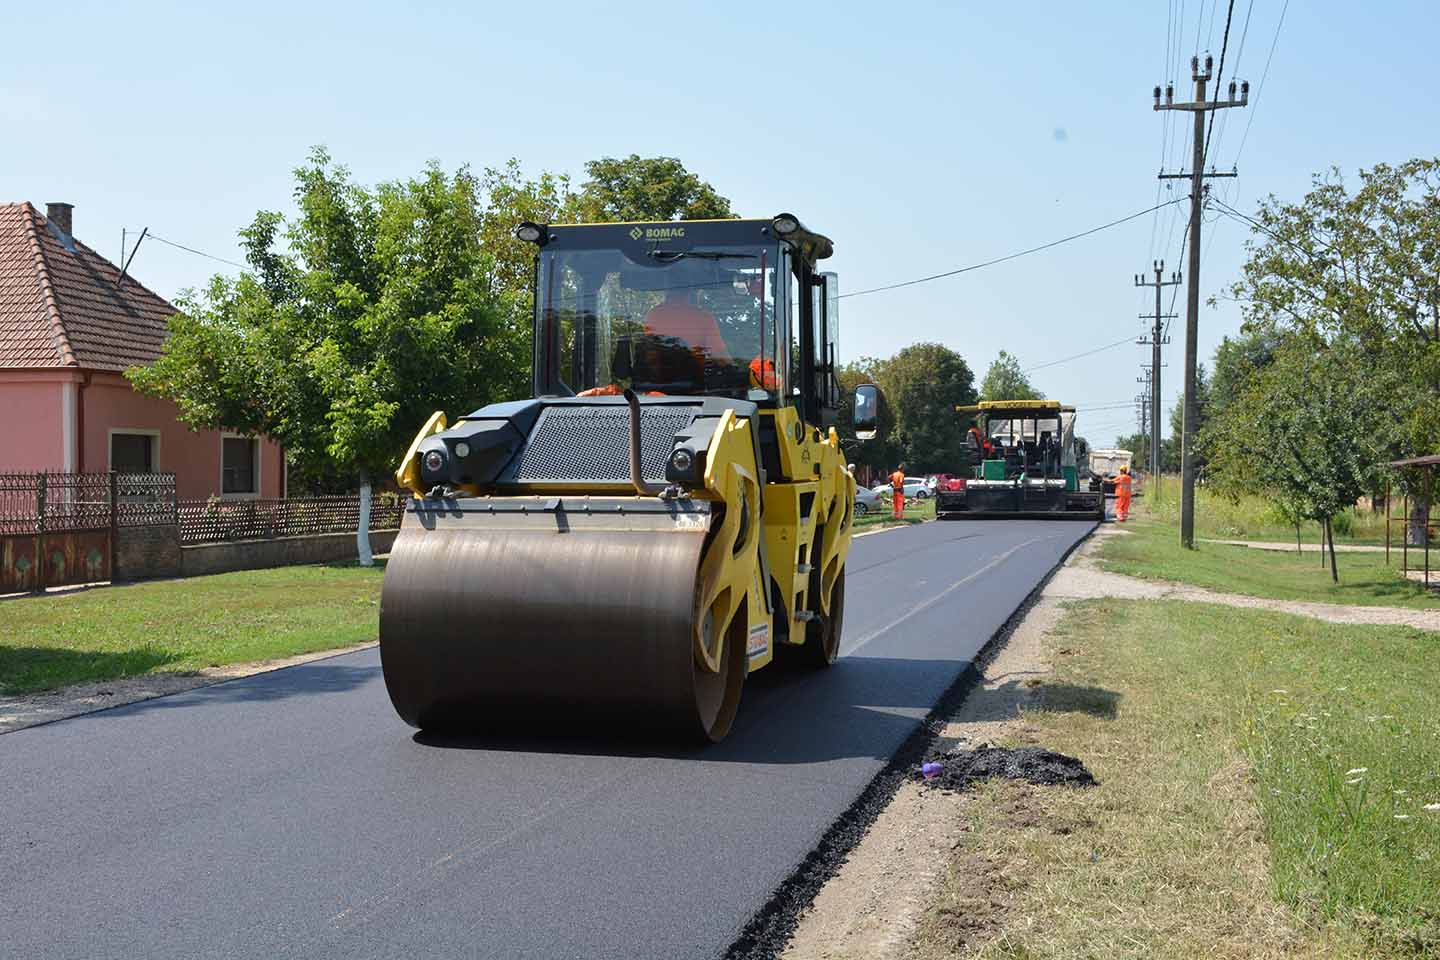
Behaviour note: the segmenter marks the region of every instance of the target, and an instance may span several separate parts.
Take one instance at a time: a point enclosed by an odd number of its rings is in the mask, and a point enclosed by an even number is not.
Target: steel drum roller
[[[681,531],[558,529],[555,515],[507,518],[498,529],[487,529],[483,516],[461,529],[427,528],[408,514],[388,561],[381,602],[380,643],[384,677],[395,709],[406,722],[422,728],[475,728],[498,715],[535,708],[637,714],[655,718],[658,729],[695,733],[713,740],[724,736],[734,715],[745,667],[743,641],[729,642],[719,675],[696,666],[694,652],[696,581],[708,524]]]

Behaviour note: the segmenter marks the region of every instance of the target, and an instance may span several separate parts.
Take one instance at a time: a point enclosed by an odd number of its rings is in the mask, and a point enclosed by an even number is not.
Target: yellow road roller
[[[720,741],[733,723],[745,676],[780,659],[821,668],[835,661],[840,645],[855,490],[833,424],[841,400],[836,373],[838,278],[816,267],[832,254],[832,242],[788,213],[767,219],[517,226],[515,236],[535,246],[533,398],[485,406],[451,423],[438,411],[421,429],[396,472],[399,485],[412,494],[385,571],[379,633],[384,679],[395,708],[404,721],[426,730],[483,729],[494,719],[530,710],[624,715],[653,733]],[[857,436],[872,436],[879,395],[868,385],[854,397]]]

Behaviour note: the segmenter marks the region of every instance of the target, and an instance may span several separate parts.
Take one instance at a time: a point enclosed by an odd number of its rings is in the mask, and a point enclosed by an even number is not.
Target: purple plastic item
[[[938,762],[926,762],[922,764],[921,772],[924,779],[931,779],[939,775],[943,769],[943,765]]]

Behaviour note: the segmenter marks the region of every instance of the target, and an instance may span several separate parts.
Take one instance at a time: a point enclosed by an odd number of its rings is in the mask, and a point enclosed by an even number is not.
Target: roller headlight
[[[682,448],[678,448],[672,454],[670,460],[672,468],[679,473],[688,473],[691,469],[694,463],[694,458],[692,454],[688,449]]]
[[[799,222],[794,216],[787,214],[782,214],[772,219],[772,227],[776,234],[783,237],[793,233],[799,228]]]
[[[470,455],[471,449],[468,443],[464,441],[457,441],[454,447],[454,451],[457,458],[465,458]]]
[[[444,453],[439,450],[431,450],[424,455],[423,464],[427,472],[434,474],[440,472],[445,468],[446,460]]]

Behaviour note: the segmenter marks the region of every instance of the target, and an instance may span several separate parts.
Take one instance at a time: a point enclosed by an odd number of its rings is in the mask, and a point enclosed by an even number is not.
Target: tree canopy
[[[1359,172],[1359,188],[1352,191],[1337,168],[1315,176],[1309,193],[1298,203],[1285,203],[1271,195],[1253,217],[1254,231],[1242,277],[1232,288],[1250,330],[1269,337],[1302,336],[1314,343],[1347,347],[1357,363],[1374,372],[1389,371],[1403,387],[1389,402],[1400,424],[1391,453],[1404,457],[1440,452],[1440,159],[1415,159],[1396,166],[1383,164]]]
[[[727,201],[673,158],[603,158],[586,165],[590,178],[577,193],[563,175],[544,173],[529,179],[515,161],[477,176],[464,167],[450,174],[433,162],[417,177],[365,187],[319,147],[294,171],[295,216],[262,210],[240,233],[249,267],[237,280],[217,275],[199,292],[182,295],[162,355],[156,363],[127,373],[139,391],[175,401],[182,420],[198,428],[225,428],[271,436],[284,447],[297,483],[317,489],[347,489],[364,477],[387,475],[432,411],[466,412],[490,402],[529,395],[533,249],[511,236],[516,223],[731,215]]]
[[[735,217],[728,199],[718,194],[714,187],[685,168],[679,159],[668,157],[646,158],[633,154],[622,159],[608,157],[588,162],[585,166],[587,177],[574,201],[571,210],[581,222],[601,222],[688,219],[721,219]]]
[[[981,383],[979,392],[982,399],[991,401],[1039,399],[1043,398],[1043,394],[1032,385],[1022,370],[1018,358],[1002,350],[988,369]]]
[[[886,359],[864,358],[840,371],[841,383],[848,397],[858,383],[873,382],[879,385],[886,398],[881,410],[885,440],[862,445],[854,455],[855,461],[888,471],[903,462],[914,473],[959,472],[969,463],[963,433],[969,422],[954,412],[955,406],[975,403],[974,374],[959,354],[939,343],[919,343],[908,346]],[[841,428],[847,428],[849,411],[842,413]]]
[[[140,391],[175,401],[183,420],[196,427],[233,429],[271,436],[283,446],[300,482],[325,487],[352,485],[357,478],[388,473],[418,428],[434,409],[466,409],[524,391],[529,345],[497,303],[493,257],[481,245],[481,183],[464,168],[448,174],[432,163],[417,177],[367,188],[359,185],[321,148],[295,171],[296,216],[290,222],[277,212],[261,211],[241,233],[250,270],[233,280],[217,275],[201,293],[182,296],[163,354],[152,366],[132,369],[127,375]]]

